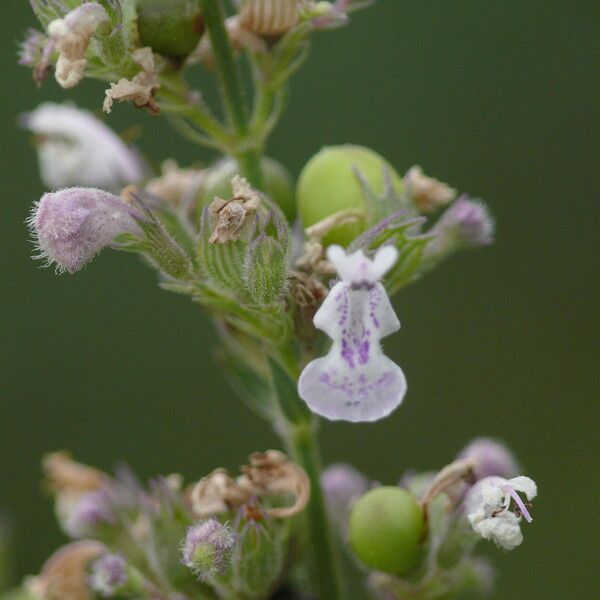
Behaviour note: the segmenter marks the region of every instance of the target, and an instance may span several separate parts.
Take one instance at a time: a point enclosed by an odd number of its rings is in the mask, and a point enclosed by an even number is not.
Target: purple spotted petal
[[[381,338],[397,330],[400,325],[382,285],[378,283],[370,288],[356,288],[345,282],[338,282],[331,291],[315,317],[315,325],[327,333],[334,341],[328,355],[310,362],[302,373],[299,382],[299,393],[313,411],[331,420],[344,420],[354,422],[378,420],[388,415],[401,403],[407,388],[406,380],[401,369],[382,353],[380,342]]]

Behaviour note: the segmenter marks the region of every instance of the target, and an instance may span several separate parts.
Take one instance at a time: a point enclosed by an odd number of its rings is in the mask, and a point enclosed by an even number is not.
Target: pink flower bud
[[[80,269],[105,247],[110,245],[114,238],[123,233],[142,235],[142,231],[137,221],[140,215],[133,207],[123,202],[120,198],[102,190],[91,188],[69,188],[60,191],[47,193],[35,204],[28,223],[39,251],[37,258],[45,259],[48,265],[55,263],[57,271],[74,273]]]
[[[473,440],[462,450],[458,457],[460,459],[472,459],[476,464],[473,470],[477,480],[492,476],[497,476],[507,478],[515,477],[519,472],[520,468],[516,460],[510,451],[502,444],[494,439],[481,437]]]

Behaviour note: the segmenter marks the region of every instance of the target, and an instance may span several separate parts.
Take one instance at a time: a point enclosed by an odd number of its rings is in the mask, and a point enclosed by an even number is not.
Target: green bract
[[[399,487],[383,486],[372,490],[360,498],[353,507],[350,519],[350,542],[357,556],[369,567],[385,572],[402,575],[406,573],[416,566],[421,555],[421,543],[425,530],[425,522],[423,513],[419,506],[415,497],[407,491]]]
[[[149,46],[156,52],[167,56],[180,57],[185,57],[196,48],[204,29],[204,25],[199,2],[195,0],[170,0],[166,2],[162,0],[137,0],[138,20],[138,29],[141,43],[145,46]]]
[[[385,173],[387,169],[394,191],[399,195],[402,189],[402,179],[388,162],[378,154],[365,147],[354,145],[343,145],[324,148],[309,160],[302,172],[298,181],[297,194],[298,210],[304,226],[308,227],[328,216],[343,210],[354,209],[364,211],[365,217],[361,222],[339,226],[325,238],[326,243],[334,243],[346,246],[358,235],[371,225],[370,212],[363,188],[364,183],[376,194],[383,194],[385,189]]]
[[[293,183],[285,167],[274,159],[263,157],[261,163],[265,186],[264,192],[275,202],[279,205],[287,218],[292,222],[295,212]],[[217,163],[211,168],[202,191],[201,205],[205,205],[211,202],[216,197],[227,199],[231,197],[231,179],[241,171],[235,160],[226,159]]]

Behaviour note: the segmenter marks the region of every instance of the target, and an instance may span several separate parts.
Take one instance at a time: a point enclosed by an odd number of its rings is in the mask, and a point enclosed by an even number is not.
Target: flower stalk
[[[314,423],[308,422],[287,426],[287,442],[290,447],[290,453],[295,461],[304,469],[308,476],[311,484],[311,495],[307,510],[311,575],[318,598],[332,600],[342,600],[347,597],[344,592],[342,580],[342,570],[336,546],[332,534],[333,530],[330,524],[320,480],[322,467],[319,447],[316,437]]]
[[[200,0],[203,11],[204,22],[210,37],[217,67],[220,76],[227,115],[236,133],[239,140],[245,140],[249,135],[250,131],[247,112],[240,80],[233,56],[233,52],[224,23],[225,14],[220,0]],[[235,153],[234,157],[239,163],[243,173],[255,187],[262,188],[262,176],[260,164],[260,152],[251,147]]]

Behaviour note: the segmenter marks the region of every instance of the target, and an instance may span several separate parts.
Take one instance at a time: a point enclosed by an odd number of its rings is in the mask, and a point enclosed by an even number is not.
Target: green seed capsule
[[[354,505],[350,519],[350,543],[355,553],[367,566],[380,571],[401,575],[405,574],[417,565],[421,556],[421,544],[425,531],[424,515],[414,496],[407,491],[398,487],[387,486],[373,489],[359,499]]]
[[[365,217],[362,222],[340,226],[332,231],[325,239],[326,244],[336,243],[346,246],[369,226],[375,223],[370,223],[367,203],[356,170],[360,171],[369,187],[377,194],[383,194],[385,185],[384,170],[389,171],[395,191],[400,194],[402,190],[402,179],[388,162],[378,154],[367,148],[354,145],[343,145],[324,148],[309,160],[299,178],[297,190],[298,211],[304,226],[308,227],[337,212],[348,209],[357,209],[365,212]]]
[[[196,0],[137,0],[136,4],[138,13],[138,29],[141,43],[145,46],[149,46],[157,53],[177,58],[183,58],[193,51],[196,47],[204,30],[202,15],[200,11],[200,3]]]
[[[263,157],[261,164],[265,186],[264,192],[275,202],[279,205],[287,218],[292,222],[295,212],[293,183],[285,167],[278,162],[268,157]],[[200,207],[209,204],[216,196],[225,199],[231,197],[231,179],[240,172],[236,162],[230,159],[225,159],[212,166],[202,190],[200,201]]]

